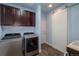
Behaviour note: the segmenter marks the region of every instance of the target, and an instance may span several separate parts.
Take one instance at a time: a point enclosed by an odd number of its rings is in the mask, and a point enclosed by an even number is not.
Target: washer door
[[[38,37],[31,37],[33,38],[26,39],[26,52],[30,52],[38,49]]]

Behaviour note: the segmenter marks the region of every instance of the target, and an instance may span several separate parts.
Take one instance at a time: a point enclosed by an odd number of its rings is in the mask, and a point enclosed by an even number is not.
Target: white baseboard
[[[51,46],[53,45],[47,42],[44,42],[47,44]]]

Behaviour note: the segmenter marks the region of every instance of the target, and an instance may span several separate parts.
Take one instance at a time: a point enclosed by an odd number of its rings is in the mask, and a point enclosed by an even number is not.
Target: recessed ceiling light
[[[52,3],[51,5],[50,3],[48,7],[52,7]]]

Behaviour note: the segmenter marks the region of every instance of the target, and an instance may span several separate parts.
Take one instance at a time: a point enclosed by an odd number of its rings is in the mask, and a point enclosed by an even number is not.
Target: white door
[[[52,46],[62,52],[65,52],[66,51],[67,39],[67,9],[62,9],[64,10],[60,9],[58,10],[53,14],[52,15],[52,35],[53,37],[52,42],[53,40]]]

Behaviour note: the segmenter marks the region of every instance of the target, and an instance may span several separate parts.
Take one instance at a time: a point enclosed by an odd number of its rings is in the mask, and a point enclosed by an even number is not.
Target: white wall
[[[47,14],[43,13],[41,15],[41,43],[46,43],[46,33],[47,35],[46,30],[46,24],[47,18],[46,20],[46,15]]]
[[[69,13],[68,12],[69,16],[68,14],[69,18],[69,42],[73,42],[74,41],[79,40],[79,4],[72,7],[69,7],[69,11],[68,9]]]
[[[41,7],[38,3],[36,10],[36,20],[35,33],[38,35],[39,39],[39,52],[41,52]]]
[[[51,14],[50,12],[47,16],[47,21],[46,25],[47,23],[46,27],[47,31],[46,29],[47,33],[47,36],[46,39],[47,37],[46,42],[47,43],[51,45],[52,45],[52,19],[51,21],[52,17],[51,19]]]
[[[20,26],[2,26],[3,31],[3,35],[7,33],[21,33],[22,36],[24,34],[22,33],[30,32],[34,32],[35,28],[33,27]]]

